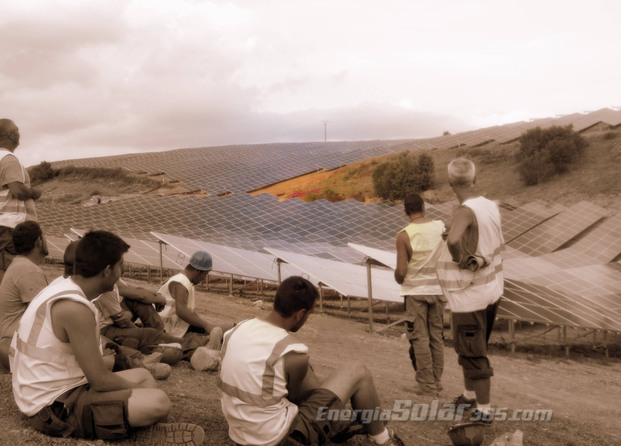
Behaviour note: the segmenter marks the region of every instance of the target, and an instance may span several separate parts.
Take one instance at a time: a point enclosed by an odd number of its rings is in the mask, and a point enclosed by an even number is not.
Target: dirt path
[[[493,439],[504,432],[524,431],[524,445],[621,445],[621,430],[619,426],[621,393],[621,363],[617,361],[548,359],[531,355],[511,355],[497,354],[490,357],[496,373],[493,382],[493,404],[506,410],[508,419],[518,410],[532,418],[535,410],[552,410],[552,419],[548,421],[497,421],[487,431],[484,444],[489,445]],[[391,421],[391,425],[410,445],[451,445],[446,432],[452,421],[420,420],[423,409],[433,412],[433,407],[441,407],[462,391],[461,376],[454,351],[447,345],[443,383],[445,388],[439,400],[415,395],[413,373],[407,352],[407,344],[397,336],[385,336],[366,332],[367,324],[315,313],[298,335],[310,347],[311,361],[318,375],[325,375],[345,361],[357,360],[366,363],[373,375],[385,409],[395,408],[395,401],[405,401],[419,406],[408,414],[409,421]],[[170,421],[185,421],[198,423],[206,430],[208,445],[231,445],[227,435],[227,426],[221,413],[215,374],[194,372],[187,362],[174,367],[171,377],[160,384],[174,402]],[[10,390],[10,375],[0,375],[0,399],[3,409],[0,418],[0,445],[100,445],[104,442],[47,438],[30,429],[15,407]],[[238,320],[266,314],[271,305],[267,302],[262,309],[255,307],[249,299],[213,294],[199,293],[199,311],[217,318]],[[369,444],[363,438],[350,440],[349,445]],[[131,440],[109,444],[125,445],[134,444]]]

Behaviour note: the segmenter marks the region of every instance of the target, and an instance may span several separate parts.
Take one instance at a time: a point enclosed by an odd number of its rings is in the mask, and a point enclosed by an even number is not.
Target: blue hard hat
[[[209,253],[202,251],[196,251],[192,256],[190,260],[190,265],[198,270],[205,271],[210,271],[212,268],[212,259]]]

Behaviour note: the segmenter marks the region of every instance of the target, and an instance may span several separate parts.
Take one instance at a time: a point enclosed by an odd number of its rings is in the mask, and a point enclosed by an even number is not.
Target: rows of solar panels
[[[575,131],[581,131],[601,122],[614,126],[621,124],[621,110],[604,109],[582,115],[578,113],[557,118],[549,118],[511,124],[432,138],[391,141],[364,141],[260,144],[254,145],[237,145],[184,149],[161,152],[132,154],[117,156],[55,162],[55,167],[71,164],[78,166],[122,167],[132,171],[153,174],[163,173],[170,180],[181,180],[189,190],[199,189],[214,195],[230,192],[237,193],[244,192],[320,169],[328,170],[372,157],[408,150],[427,149],[442,149],[460,146],[477,146],[493,140],[502,143],[516,140],[524,131],[538,126],[543,127],[554,125],[573,125]]]
[[[39,220],[50,238],[52,256],[60,257],[70,237],[77,236],[70,228],[111,230],[123,235],[132,246],[127,262],[173,269],[183,267],[192,250],[200,247],[214,253],[216,272],[246,278],[277,280],[278,275],[303,274],[348,296],[398,301],[398,292],[389,263],[386,268],[374,267],[372,285],[368,283],[364,257],[394,257],[394,236],[406,223],[402,206],[383,202],[365,205],[353,200],[336,203],[320,200],[311,203],[295,200],[281,201],[270,195],[251,196],[242,192],[321,168],[331,168],[373,156],[415,148],[452,147],[459,145],[475,145],[491,140],[504,142],[516,139],[523,131],[536,126],[572,124],[577,131],[601,122],[619,126],[621,122],[621,112],[605,109],[597,112],[510,125],[425,140],[346,142],[213,147],[72,161],[66,163],[108,167],[123,166],[136,171],[163,173],[169,178],[182,180],[188,188],[199,188],[215,194],[208,197],[141,197],[115,201],[87,207],[58,203],[39,203]],[[509,318],[606,330],[621,331],[621,284],[618,257],[621,252],[620,217],[609,215],[602,209],[584,201],[568,208],[552,203],[534,202],[517,208],[502,203],[503,228],[507,249],[505,266],[507,287],[500,315]],[[426,207],[430,217],[448,221],[454,203]],[[237,193],[222,198],[214,195],[225,190]],[[288,266],[275,261],[278,257],[288,262]]]
[[[553,204],[534,202],[519,208],[501,206],[506,244],[505,277],[505,295],[500,308],[499,317],[558,325],[621,332],[621,265],[618,261],[621,251],[621,215],[609,215],[602,209],[588,202],[580,202],[568,208]],[[189,235],[185,237],[168,232],[136,232],[139,238],[126,237],[132,246],[126,262],[175,269],[182,269],[194,250],[205,249],[214,256],[214,271],[240,278],[274,281],[292,274],[303,274],[317,284],[322,283],[349,297],[372,297],[377,300],[400,302],[398,285],[392,279],[395,255],[392,247],[395,232],[405,224],[401,206],[379,205],[374,208],[352,201],[346,208],[330,203],[320,209],[331,209],[327,223],[339,234],[330,240],[323,232],[329,232],[326,226],[319,227],[314,241],[285,240],[279,227],[268,238],[254,238],[255,246],[243,235],[236,238],[237,242],[246,242],[245,246],[235,246],[212,234],[210,241]],[[367,233],[368,237],[349,237],[354,233],[344,230],[353,221],[362,221],[365,227],[373,226],[374,233]],[[428,205],[427,212],[430,217],[448,220],[450,204],[440,206]],[[365,259],[371,257],[387,267],[373,267],[372,280],[368,283]],[[63,249],[63,237],[53,236],[51,255],[59,256]],[[229,221],[231,231],[245,225],[244,219]],[[338,211],[348,214],[339,228]],[[97,224],[97,228],[106,228],[103,221]],[[130,233],[113,228],[107,228],[126,234]],[[291,226],[288,230],[295,235],[296,230]],[[372,213],[378,219],[373,223]]]

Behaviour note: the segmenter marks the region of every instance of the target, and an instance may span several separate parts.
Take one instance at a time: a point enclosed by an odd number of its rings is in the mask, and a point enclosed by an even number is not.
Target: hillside
[[[503,144],[492,142],[476,147],[430,150],[426,152],[434,159],[435,171],[435,187],[422,195],[430,203],[446,202],[455,198],[447,182],[446,166],[450,160],[457,156],[467,156],[477,163],[478,172],[477,185],[479,191],[486,196],[516,205],[539,199],[570,205],[581,200],[589,200],[605,208],[616,211],[621,210],[621,184],[617,177],[621,164],[621,127],[612,128],[606,124],[600,124],[581,133],[589,143],[582,159],[569,173],[561,175],[542,185],[526,187],[520,181],[514,156],[520,146],[518,142]],[[39,181],[32,174],[39,166],[30,167],[33,184],[43,190],[41,200],[78,204],[88,204],[93,200],[102,202],[140,195],[201,195],[201,191],[190,191],[180,182],[167,182],[161,174],[154,176],[132,174],[120,169],[88,168],[70,168],[59,175],[43,175]],[[265,188],[254,190],[251,194],[269,193],[284,199],[297,198],[307,201],[323,198],[333,201],[352,199],[367,203],[379,201],[373,189],[372,174],[375,167],[387,159],[397,155],[386,155],[381,157],[371,158],[332,170],[323,170],[281,182]]]
[[[542,185],[526,187],[520,181],[514,156],[520,147],[518,142],[503,144],[493,142],[477,147],[473,147],[426,151],[434,159],[435,171],[435,188],[424,193],[424,198],[431,203],[445,202],[454,198],[447,181],[446,167],[449,161],[457,156],[466,156],[478,164],[477,186],[479,191],[490,198],[501,200],[516,205],[539,199],[570,205],[581,200],[589,200],[607,209],[621,211],[621,182],[617,181],[621,162],[621,128],[612,128],[604,123],[581,133],[589,144],[581,161],[569,173],[561,175]],[[396,154],[370,159],[330,171],[321,171],[279,183],[252,193],[270,193],[284,199],[299,198],[309,202],[320,197],[336,201],[344,199],[355,199],[366,202],[378,200],[373,190],[372,175],[375,166]]]

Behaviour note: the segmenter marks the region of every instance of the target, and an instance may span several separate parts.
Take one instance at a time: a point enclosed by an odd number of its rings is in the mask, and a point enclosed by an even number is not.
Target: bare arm
[[[41,197],[41,193],[39,190],[25,186],[24,184],[18,181],[12,182],[7,184],[7,185],[12,196],[20,200],[24,200],[31,199],[36,200]]]
[[[154,292],[141,287],[135,287],[127,284],[120,280],[117,283],[120,295],[127,299],[136,301],[147,304],[154,304],[165,305],[166,302],[164,297]]]
[[[302,396],[309,390],[320,387],[320,383],[314,373],[310,365],[308,355],[304,353],[291,352],[286,354],[284,358],[285,362],[285,374],[287,382],[287,387],[289,394],[288,399],[297,404],[301,401]]]
[[[448,234],[447,239],[447,245],[454,261],[459,262],[462,257],[461,246],[461,241],[464,233],[473,222],[472,219],[472,213],[464,207],[461,207],[455,210]]]
[[[51,311],[51,315],[54,334],[62,342],[68,342],[71,346],[78,363],[92,388],[97,391],[107,391],[133,388],[135,385],[107,369],[106,365],[100,351],[96,335],[97,323],[93,314],[85,305],[69,300],[62,300],[53,304]]]
[[[402,231],[397,234],[396,244],[397,256],[397,265],[394,273],[394,277],[397,283],[402,284],[405,278],[407,271],[408,264],[411,258],[412,250],[408,235],[405,231]]]
[[[169,289],[171,296],[176,300],[176,312],[178,317],[193,326],[202,328],[209,333],[214,326],[207,321],[194,311],[188,308],[188,302],[189,294],[187,289],[180,282],[171,282],[169,285]]]

